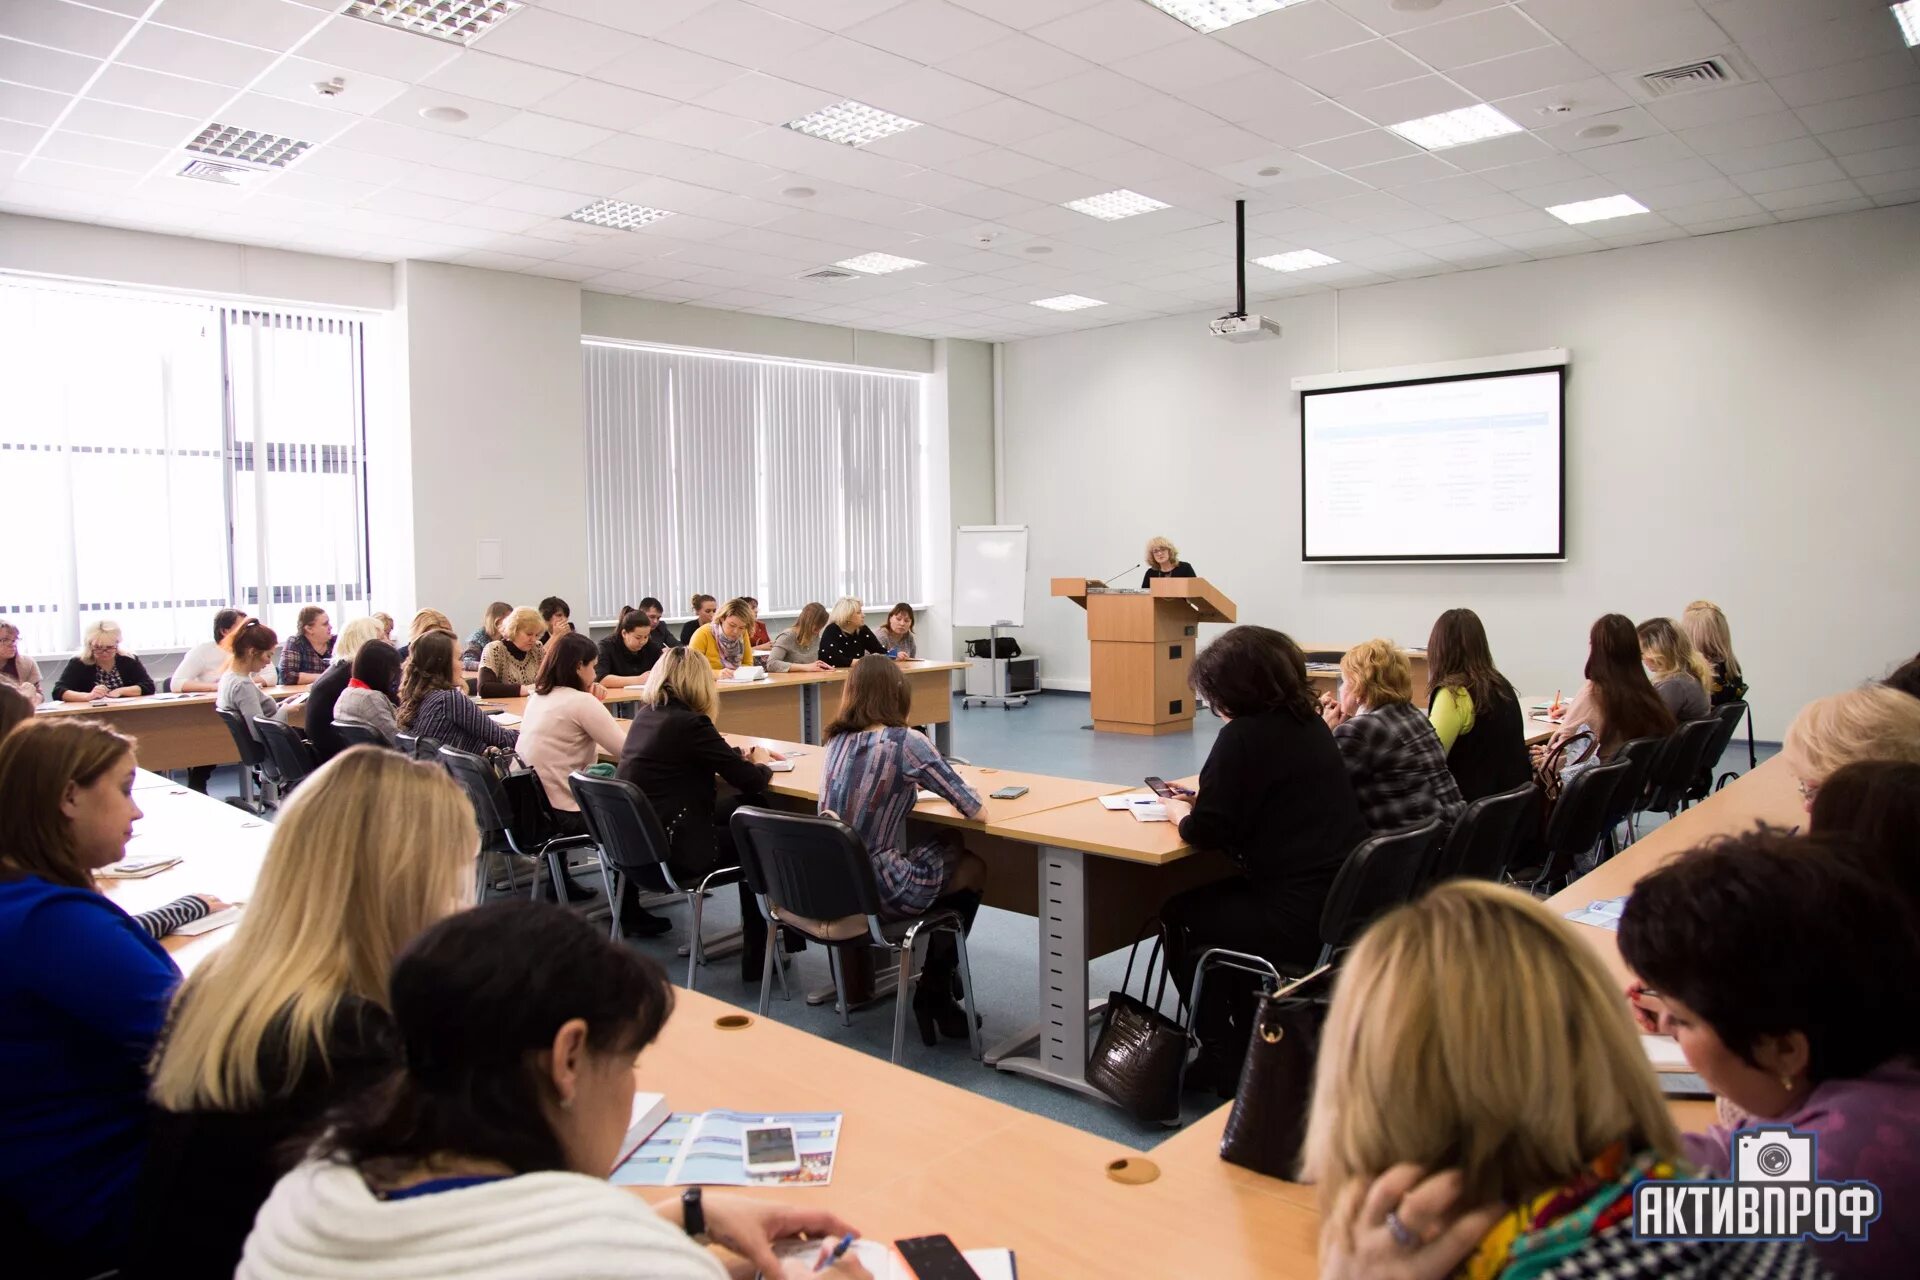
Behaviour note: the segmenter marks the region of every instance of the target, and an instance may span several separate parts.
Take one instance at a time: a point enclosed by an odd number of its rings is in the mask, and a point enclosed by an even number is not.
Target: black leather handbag
[[[1301,989],[1329,971],[1325,966],[1278,991],[1261,995],[1234,1102],[1221,1139],[1220,1155],[1224,1160],[1272,1177],[1295,1181],[1309,1115],[1317,1053],[1327,1011],[1325,999],[1298,995]]]
[[[1157,921],[1151,921],[1154,931],[1140,999],[1129,994],[1133,964],[1145,937],[1138,939],[1130,952],[1122,990],[1110,992],[1101,1027],[1086,1070],[1086,1079],[1136,1118],[1146,1122],[1171,1123],[1179,1118],[1179,1081],[1188,1047],[1187,1031],[1183,1023],[1162,1013],[1157,1006],[1165,991],[1168,975],[1163,964],[1160,975],[1160,990],[1151,1003],[1145,998],[1153,986],[1155,965],[1163,959],[1164,930]]]

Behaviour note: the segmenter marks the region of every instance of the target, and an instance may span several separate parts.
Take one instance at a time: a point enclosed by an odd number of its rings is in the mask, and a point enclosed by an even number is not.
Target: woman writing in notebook
[[[753,667],[755,654],[751,633],[756,618],[751,607],[742,597],[728,602],[711,622],[699,628],[693,635],[688,647],[708,661],[713,671],[731,673],[742,667]]]

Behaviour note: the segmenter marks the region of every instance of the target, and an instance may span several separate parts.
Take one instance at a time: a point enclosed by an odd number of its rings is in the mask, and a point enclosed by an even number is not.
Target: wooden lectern
[[[1191,730],[1195,702],[1187,681],[1197,643],[1198,623],[1235,621],[1236,606],[1203,578],[1154,578],[1148,591],[1110,590],[1097,581],[1080,578],[1052,578],[1051,595],[1068,597],[1086,609],[1091,655],[1091,702],[1095,730],[1148,735]]]

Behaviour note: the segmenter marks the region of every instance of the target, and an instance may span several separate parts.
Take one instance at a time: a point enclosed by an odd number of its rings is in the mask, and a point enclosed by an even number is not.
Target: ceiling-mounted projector
[[[1236,201],[1236,279],[1237,301],[1236,310],[1211,322],[1209,332],[1236,344],[1281,337],[1281,328],[1277,322],[1262,316],[1248,314],[1246,310],[1245,249],[1245,199]]]

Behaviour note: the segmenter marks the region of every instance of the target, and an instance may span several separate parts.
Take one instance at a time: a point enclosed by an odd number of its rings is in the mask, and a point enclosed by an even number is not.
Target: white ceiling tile
[[[64,130],[161,147],[180,146],[194,137],[203,124],[199,119],[82,99],[76,102],[60,127]]]
[[[838,98],[830,91],[812,87],[771,75],[755,72],[730,81],[716,89],[693,100],[694,105],[769,124],[783,124],[833,104]],[[595,85],[593,81],[581,81],[580,85]],[[591,123],[609,123],[603,119]]]
[[[1383,129],[1373,129],[1362,133],[1298,148],[1302,156],[1317,163],[1336,169],[1347,170],[1403,156],[1418,154],[1420,149]]]
[[[1063,127],[1071,122],[1066,118],[1014,99],[1003,98],[986,105],[953,115],[944,122],[950,130],[1000,144],[1009,144],[1041,132],[1049,132]]]
[[[129,65],[234,86],[247,84],[274,60],[274,55],[266,50],[149,24],[137,29],[117,59]]]
[[[870,154],[881,155],[915,164],[950,168],[955,161],[993,149],[990,144],[935,126],[923,126],[874,141],[862,149]]]
[[[248,92],[238,95],[221,109],[221,123],[252,130],[300,139],[316,145],[324,144],[359,121],[358,117],[284,99]]]
[[[1213,37],[1271,65],[1285,67],[1323,53],[1372,39],[1375,31],[1327,3],[1299,4],[1225,29]]]
[[[829,31],[838,31],[866,20],[902,4],[905,0],[752,0],[760,7]]]
[[[1006,37],[950,57],[937,64],[941,70],[1007,93],[1014,93],[1077,75],[1093,68],[1091,63],[1058,47],[1019,33],[1009,33]]]
[[[1429,75],[1349,94],[1336,99],[1342,106],[1379,124],[1391,125],[1473,105],[1477,99],[1441,76]]]
[[[1466,224],[1482,234],[1495,237],[1528,232],[1565,229],[1566,224],[1542,211],[1529,211],[1472,219]]]
[[[43,158],[36,158],[19,167],[18,176],[22,181],[71,190],[120,196],[126,192],[130,179],[125,172]],[[218,194],[238,198],[237,190]],[[205,194],[210,197],[215,194],[210,188]]]
[[[535,171],[528,179],[529,184],[567,190],[609,193],[629,187],[646,175],[617,167],[570,159],[551,162]]]
[[[1347,170],[1350,176],[1375,188],[1397,188],[1458,175],[1459,171],[1434,155],[1421,153]],[[1415,198],[1408,192],[1396,192],[1411,200]]]
[[[388,77],[415,84],[460,55],[460,46],[363,20],[336,16],[317,30],[299,50],[302,57]]]
[[[1547,158],[1481,171],[1477,174],[1491,185],[1504,190],[1515,190],[1584,176],[1592,172],[1572,157],[1554,155]]]
[[[464,202],[396,188],[388,188],[368,196],[359,203],[359,207],[375,212],[437,222],[464,208]]]
[[[482,135],[485,141],[504,146],[519,148],[557,157],[572,156],[612,136],[612,130],[522,111]]]
[[[1872,57],[1898,48],[1898,30],[1889,31],[1889,15],[1883,11],[1874,14],[1857,15],[1767,38],[1741,41],[1741,50],[1761,74],[1772,78]]]
[[[1112,69],[1126,76],[1165,91],[1178,94],[1268,72],[1256,59],[1210,37],[1188,35],[1174,42],[1112,64]]]
[[[1920,84],[1901,86],[1853,97],[1801,107],[1795,112],[1810,131],[1821,134],[1888,121],[1920,116]]]
[[[0,82],[0,117],[22,123],[49,125],[57,118],[70,100],[69,96],[15,84]]]
[[[0,9],[0,35],[66,52],[99,58],[105,58],[136,24],[128,17],[58,0],[8,0]]]
[[[665,43],[751,69],[764,68],[783,57],[789,57],[821,43],[828,37],[826,32],[736,0],[721,0],[662,32],[658,38]]]
[[[1547,122],[1583,119],[1633,107],[1636,101],[1610,78],[1595,78],[1498,99],[1492,104],[1511,118],[1530,127],[1543,127]]]
[[[1296,150],[1305,145],[1368,130],[1372,127],[1370,122],[1333,102],[1329,101],[1287,113],[1284,117],[1248,120],[1243,123],[1249,130],[1281,145]]]
[[[644,120],[633,127],[632,132],[705,149],[719,149],[771,127],[764,123],[688,104],[679,106],[661,115]]]
[[[1771,84],[1789,107],[1803,107],[1920,82],[1920,62],[1904,49],[1871,57],[1775,78]]]
[[[1781,207],[1773,210],[1773,217],[1780,223],[1861,211],[1875,206],[1878,202],[1863,196],[1826,203],[1787,203],[1785,198],[1790,198],[1791,193],[1779,193],[1768,198],[1781,203]],[[1904,201],[1896,197],[1886,203],[1900,203]]]
[[[497,193],[484,202],[489,206],[557,217],[563,217],[601,197],[593,193],[572,192],[526,184],[517,184]]]
[[[1706,15],[1696,10],[1681,10],[1667,17],[1643,23],[1611,22],[1606,25],[1563,36],[1564,42],[1574,51],[1605,72],[1642,72],[1653,68],[1685,64],[1723,52],[1732,42]]]
[[[743,67],[657,41],[649,41],[594,69],[594,79],[658,95],[686,100],[709,92],[747,72]]]
[[[1248,124],[1263,119],[1274,119],[1296,111],[1306,110],[1325,101],[1321,94],[1284,74],[1270,69],[1262,69],[1251,74],[1215,84],[1196,86],[1179,92],[1181,98],[1231,123]]]
[[[1044,172],[1053,167],[1048,162],[1007,149],[992,147],[946,163],[943,167],[949,173],[990,186],[999,186]]]
[[[1708,156],[1709,162],[1723,173],[1730,175],[1746,174],[1796,164],[1809,163],[1828,157],[1828,150],[1813,137],[1798,137],[1754,147],[1717,151]]]
[[[1481,171],[1546,159],[1556,154],[1550,145],[1531,133],[1517,133],[1444,149],[1444,159],[1451,165],[1466,171]]]
[[[1847,176],[1831,158],[1737,175],[1732,179],[1740,188],[1750,194],[1759,194],[1847,181]]]
[[[919,69],[914,61],[839,35],[798,50],[783,52],[762,61],[762,69],[791,81],[879,106],[869,95],[875,86],[886,85],[912,76]],[[922,121],[936,117],[914,114],[901,108],[886,108]],[[988,98],[996,95],[978,86],[969,87]]]
[[[1667,188],[1683,184],[1710,183],[1716,186],[1726,181],[1723,175],[1705,159],[1692,157],[1608,172],[1619,189],[1637,194],[1643,190]]]
[[[334,145],[353,151],[364,152],[419,163],[436,163],[449,151],[450,139],[423,130],[376,119],[366,119],[353,126],[335,140]]]
[[[1191,30],[1170,17],[1137,0],[1099,0],[1095,5],[1031,29],[1033,36],[1105,65],[1175,42]]]
[[[1576,106],[1584,93],[1590,112],[1626,105],[1632,100],[1609,81],[1597,80],[1595,66],[1562,46],[1550,45],[1452,70],[1449,75],[1457,84],[1487,100],[1500,100],[1550,92],[1554,104]]]
[[[76,93],[102,65],[99,59],[59,51],[10,39],[0,39],[0,80],[61,93]]]
[[[1664,206],[1657,209],[1668,220],[1682,226],[1691,226],[1702,223],[1718,223],[1730,218],[1749,216],[1763,212],[1759,204],[1749,197],[1737,194],[1733,196],[1676,206]]]
[[[153,21],[172,27],[275,49],[290,48],[328,17],[324,11],[305,5],[277,0],[166,0],[153,15]]]
[[[1861,178],[1920,167],[1920,143],[1879,149],[1862,153],[1839,156],[1839,164],[1851,177]]]
[[[1482,239],[1479,233],[1470,228],[1456,224],[1443,224],[1435,227],[1410,229],[1395,234],[1394,238],[1407,246],[1423,250],[1430,250],[1441,246],[1467,243]]]
[[[1691,158],[1693,154],[1685,144],[1671,135],[1664,134],[1587,149],[1578,155],[1582,163],[1601,173],[1616,173],[1650,165]]]
[[[45,132],[43,127],[12,121],[0,120],[0,151],[15,155],[23,155],[33,149]]]
[[[1669,128],[1676,130],[1719,123],[1780,111],[1786,106],[1768,84],[1759,82],[1687,94],[1651,103],[1647,107],[1648,112]]]
[[[1554,39],[1514,9],[1504,7],[1488,9],[1462,17],[1412,28],[1392,37],[1394,42],[1437,70],[1448,70],[1548,45]]]
[[[1104,114],[1099,121],[1101,127],[1123,138],[1146,144],[1157,144],[1166,140],[1182,138],[1217,126],[1219,122],[1209,114],[1177,100],[1169,100],[1163,103],[1148,103]],[[1169,149],[1177,150],[1177,143],[1169,143]]]
[[[528,108],[576,80],[572,73],[509,59],[470,48],[423,80],[421,87],[516,108]]]
[[[479,195],[463,196],[457,192],[439,189],[432,185],[414,185],[417,175],[447,175],[466,179],[470,175],[453,175],[449,172],[390,157],[333,145],[304,154],[299,161],[299,171],[320,176],[365,182],[379,186],[398,183],[411,190],[459,199],[477,199],[497,188],[490,187]]]
[[[1113,113],[1138,107],[1172,108],[1178,100],[1109,69],[1098,68],[1048,84],[1029,89],[1018,95],[1027,101],[1085,122],[1100,123]]]
[[[1182,134],[1175,140],[1158,144],[1190,164],[1211,169],[1217,169],[1271,153],[1275,149],[1270,141],[1248,131],[1231,125],[1217,125]]]
[[[1590,0],[1519,0],[1518,7],[1528,16],[1558,36],[1564,37],[1618,24],[1647,25],[1698,12],[1696,0],[1607,0],[1603,5]]]
[[[518,234],[526,232],[543,220],[541,216],[479,204],[472,204],[460,212],[449,216],[448,222],[462,226],[480,228],[502,234]],[[496,191],[505,188],[503,183]]]
[[[1100,194],[1107,189],[1100,179],[1068,169],[1056,169],[1007,184],[1004,190],[1049,204],[1063,205],[1069,201]]]
[[[163,160],[168,152],[163,148],[74,133],[63,129],[52,132],[41,144],[39,155],[48,160],[80,164],[132,173],[145,173]]]
[[[271,185],[273,194],[320,204],[345,206],[372,194],[377,188],[371,184],[302,173],[297,168],[278,176]]]
[[[1846,201],[1860,196],[1860,190],[1850,179],[1842,179],[1808,186],[1770,190],[1756,194],[1757,201],[1764,207],[1776,213],[1795,209]]]
[[[1856,179],[1856,185],[1867,195],[1875,197],[1911,194],[1911,198],[1920,198],[1920,168],[1864,176]]]
[[[1807,130],[1796,115],[1789,111],[1781,111],[1679,130],[1677,135],[1695,150],[1704,154],[1767,144],[1805,135]]]
[[[1668,186],[1635,186],[1634,193],[1647,207],[1670,217],[1667,210],[1705,203],[1736,200],[1743,198],[1737,186],[1725,177],[1717,176],[1710,178],[1690,181]]]
[[[1862,16],[1879,11],[1878,16],[1884,16],[1887,0],[1702,0],[1703,6],[1718,25],[1739,41],[1793,33],[1847,16]]]
[[[943,0],[909,0],[870,19],[847,28],[844,34],[854,40],[929,65],[993,43],[1011,34],[1010,29],[971,10]]]
[[[931,68],[914,68],[900,75],[877,81],[862,100],[880,108],[924,122],[944,122],[954,115],[996,101],[1000,95],[986,88]]]
[[[1576,118],[1560,124],[1538,130],[1537,135],[1563,151],[1578,153],[1628,141],[1664,134],[1664,127],[1641,107],[1632,107],[1584,118]],[[1616,130],[1604,137],[1580,137],[1581,133],[1601,128]]]
[[[578,153],[573,159],[646,173],[663,173],[677,171],[677,167],[701,155],[697,150],[664,140],[628,134],[613,136]]]
[[[1518,198],[1474,177],[1463,175],[1396,190],[1396,194],[1414,204],[1450,219],[1462,221],[1524,211],[1526,207]],[[1398,233],[1401,240],[1412,243],[1412,231]],[[1432,231],[1432,234],[1460,234],[1456,227],[1453,232]],[[1444,239],[1433,243],[1447,243]],[[1414,247],[1427,247],[1424,243]]]
[[[363,116],[373,114],[406,90],[407,86],[397,80],[303,58],[286,57],[272,66],[248,86],[255,92],[299,103],[318,106],[332,112]],[[338,80],[340,84],[338,91],[322,95],[315,86]]]
[[[110,62],[103,70],[87,96],[108,102],[203,117],[209,116],[232,95],[229,87]],[[0,108],[0,115],[11,114]]]
[[[574,74],[584,74],[641,46],[641,36],[564,13],[528,6],[492,30],[484,37],[485,51],[491,56]]]
[[[1920,119],[1909,118],[1858,127],[1820,135],[1819,142],[1834,155],[1846,155],[1888,147],[1905,145],[1920,140]]]
[[[1428,69],[1408,53],[1386,40],[1371,41],[1338,49],[1288,65],[1285,69],[1289,75],[1332,97],[1340,97],[1427,74]]]

